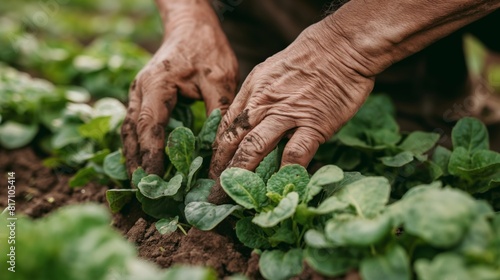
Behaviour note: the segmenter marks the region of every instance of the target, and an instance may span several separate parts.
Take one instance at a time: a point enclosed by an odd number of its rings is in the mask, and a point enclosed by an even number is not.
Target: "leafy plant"
[[[39,220],[32,220],[23,217],[16,221],[15,258],[14,272],[7,271],[7,267],[11,267],[9,254],[13,254],[9,246],[2,246],[0,256],[3,279],[146,279],[156,280],[165,279],[197,279],[204,280],[217,279],[215,272],[209,268],[180,266],[175,267],[165,270],[161,270],[153,264],[138,258],[135,247],[110,226],[111,218],[107,210],[101,206],[89,204],[87,205],[77,205],[64,207]],[[0,239],[6,242],[10,229],[4,226],[0,230]],[[35,239],[33,235],[33,231],[37,233]]]

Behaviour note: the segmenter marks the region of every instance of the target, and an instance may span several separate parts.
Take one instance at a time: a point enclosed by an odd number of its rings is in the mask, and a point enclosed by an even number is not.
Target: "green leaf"
[[[492,165],[496,164],[500,164],[500,153],[494,151],[486,150],[479,150],[472,155],[471,163],[473,169],[486,167]],[[497,174],[499,174],[500,173],[500,169],[497,169]]]
[[[137,190],[127,189],[111,189],[106,191],[106,198],[112,213],[118,213],[126,204],[130,202],[133,197],[134,197]]]
[[[78,130],[78,126],[74,125],[66,125],[62,127],[53,135],[53,136],[51,140],[51,144],[54,149],[60,149],[70,144],[80,143],[78,142],[82,141],[82,138]]]
[[[273,174],[279,170],[280,162],[278,150],[278,148],[276,148],[270,153],[262,160],[257,168],[256,167],[255,173],[261,177],[265,184],[266,183],[267,183],[269,179]]]
[[[453,175],[460,176],[463,174],[463,170],[466,169],[470,169],[471,167],[471,157],[467,150],[463,147],[456,147],[451,154],[449,161],[448,168],[449,173]]]
[[[171,132],[168,138],[166,149],[168,155],[170,160],[177,170],[185,175],[188,174],[192,159],[195,146],[195,138],[191,130],[185,127],[178,127]]]
[[[132,177],[132,184],[134,187],[138,187],[139,184],[142,179],[148,175],[142,167],[139,167],[133,172]]]
[[[304,238],[304,239],[308,246],[310,246],[314,248],[330,248],[337,247],[334,243],[330,242],[326,237],[324,233],[314,229],[310,229],[305,233]]]
[[[291,245],[296,244],[298,237],[295,233],[293,229],[293,223],[292,219],[288,219],[284,221],[283,221],[274,234],[269,237],[269,242],[273,245],[271,246],[275,247],[280,243],[284,243],[289,244]]]
[[[436,133],[425,132],[419,131],[415,131],[408,135],[398,147],[404,151],[408,151],[415,155],[419,155],[424,153],[431,149],[435,145],[439,139],[440,135]]]
[[[109,116],[110,118],[109,122],[110,130],[116,128],[122,122],[125,117],[126,113],[126,109],[122,102],[114,98],[104,97],[96,101],[93,106],[93,118],[98,117]]]
[[[155,226],[158,231],[163,235],[168,234],[170,234],[176,231],[178,226],[178,220],[179,218],[180,217],[176,216],[172,218],[167,218],[161,219],[155,223]]]
[[[346,202],[342,201],[341,201],[335,196],[331,196],[324,200],[317,208],[311,207],[307,209],[312,213],[320,215],[331,213],[337,211],[346,209],[350,204]]]
[[[267,236],[263,229],[251,222],[252,218],[250,217],[246,217],[239,220],[236,224],[236,234],[238,238],[245,246],[256,249],[265,249],[270,247],[270,244],[267,238]]]
[[[360,269],[362,278],[366,280],[377,280],[381,279],[388,280],[407,280],[411,279],[412,272],[411,271],[408,256],[403,248],[393,244],[383,255],[379,255],[365,259],[361,262]]]
[[[451,253],[443,253],[437,256],[431,261],[424,259],[420,259],[416,260],[414,267],[419,279],[426,280],[445,279],[464,280],[468,280],[472,279],[468,273],[464,260],[458,255],[450,252]]]
[[[220,109],[214,109],[211,113],[205,122],[197,138],[201,149],[211,150],[212,144],[215,140],[218,127],[221,120],[221,113]]]
[[[35,124],[27,125],[12,121],[7,121],[0,126],[0,145],[8,149],[14,149],[19,148],[26,145],[32,141],[36,135],[38,131],[38,126]]]
[[[336,244],[350,246],[368,246],[373,245],[380,241],[387,236],[391,229],[391,221],[389,217],[385,215],[383,215],[371,220],[361,218],[357,218],[345,221],[341,221],[339,222],[333,219],[326,223],[325,234],[327,238]]]
[[[103,117],[98,117],[93,119],[87,123],[83,124],[77,128],[79,132],[82,137],[89,138],[97,141],[102,142],[106,135],[110,130],[110,124],[111,116],[105,116]]]
[[[198,179],[191,190],[187,194],[185,198],[184,202],[186,205],[192,202],[198,201],[199,202],[206,202],[208,201],[208,197],[212,188],[215,184],[215,181],[214,181],[210,179]]]
[[[413,153],[409,151],[403,151],[394,156],[388,156],[380,158],[383,164],[390,167],[400,167],[405,165],[413,161]]]
[[[263,212],[258,214],[254,217],[252,221],[256,224],[264,228],[276,226],[280,222],[286,219],[291,217],[295,212],[297,205],[298,205],[299,197],[298,193],[294,192],[290,192],[283,198],[275,208],[268,212]]]
[[[309,247],[306,247],[304,254],[304,257],[308,265],[316,271],[324,275],[332,277],[343,275],[352,269],[358,267],[358,260],[361,257],[354,254],[346,249],[342,248],[328,249],[321,249]]]
[[[139,191],[137,191],[136,196],[139,202],[141,203],[142,209],[146,214],[157,219],[168,218],[180,214],[179,205],[172,197],[166,196],[161,197],[157,199],[151,199],[145,196]]]
[[[434,152],[432,160],[440,167],[443,172],[444,176],[448,174],[448,168],[449,162],[451,155],[451,151],[441,146],[437,146]]]
[[[332,196],[335,192],[343,187],[363,178],[365,178],[365,176],[358,172],[344,172],[344,178],[341,180],[332,184],[322,187],[325,189],[327,197],[328,196]]]
[[[239,168],[228,168],[221,174],[220,181],[221,185],[225,192],[237,203],[247,209],[260,209],[267,201],[265,185],[261,178],[256,174],[247,170]]]
[[[180,188],[182,184],[183,176],[179,174],[173,177],[169,182],[165,182],[162,178],[155,174],[151,174],[143,178],[142,178],[138,185],[138,188],[143,195],[151,199],[156,199],[165,196],[173,196],[177,193]]]
[[[122,154],[121,151],[116,151],[106,156],[103,163],[103,167],[105,174],[114,179],[119,180],[127,180],[128,178],[126,167],[122,158]]]
[[[301,273],[303,268],[302,263],[303,258],[301,249],[292,249],[285,253],[285,252],[279,250],[267,251],[263,252],[259,260],[259,268],[262,275],[267,279],[279,280],[284,279],[288,279],[292,277]]]
[[[488,132],[484,124],[480,121],[474,118],[466,117],[459,120],[452,130],[452,139],[454,150],[459,147],[463,147],[470,154],[476,151],[481,150],[489,150],[489,139]]]
[[[224,205],[216,205],[206,202],[192,202],[186,205],[185,212],[186,218],[189,223],[197,228],[201,230],[211,230],[232,213],[237,210],[241,210],[243,208],[238,205],[222,204]]]
[[[290,191],[294,191],[298,193],[300,198],[302,198],[306,190],[306,187],[309,181],[309,176],[305,168],[297,164],[287,165],[283,167],[276,173],[270,177],[267,183],[267,191],[276,193],[284,196]]]
[[[340,200],[348,203],[355,207],[357,213],[362,217],[368,218],[372,218],[378,215],[383,210],[389,199],[390,189],[390,185],[387,179],[383,177],[366,177],[345,186],[334,194]]]
[[[458,243],[463,237],[473,218],[475,210],[475,202],[470,196],[463,192],[455,189],[446,189],[426,188],[398,202],[403,204],[402,210],[402,214],[404,218],[404,225],[405,231],[421,238],[433,246],[441,248],[449,247]]]
[[[91,166],[80,169],[69,181],[69,186],[73,188],[74,187],[79,187],[83,186],[87,184],[99,176],[99,174],[92,165]]]
[[[191,189],[192,185],[192,181],[196,173],[201,167],[203,163],[203,158],[199,156],[192,161],[192,162],[189,168],[189,172],[187,177],[188,179],[187,183],[187,187],[186,191],[190,191],[188,190]]]
[[[174,266],[166,271],[161,279],[170,279],[175,280],[173,279],[206,280],[214,280],[218,279],[216,272],[210,268],[191,266]]]
[[[323,189],[321,188],[339,181],[343,179],[344,175],[343,171],[338,167],[334,165],[327,165],[322,167],[314,173],[309,182],[306,188],[306,193],[304,197],[303,201],[307,203],[317,194]]]

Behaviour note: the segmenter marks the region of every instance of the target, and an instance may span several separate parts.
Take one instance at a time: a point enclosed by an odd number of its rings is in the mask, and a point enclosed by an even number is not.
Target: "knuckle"
[[[154,120],[154,114],[153,109],[149,107],[145,107],[141,112],[139,115],[139,117],[137,123],[137,128],[140,133],[144,132],[144,130],[151,126]]]
[[[268,141],[257,133],[252,133],[254,134],[247,135],[244,139],[242,143],[242,150],[245,151],[250,154],[263,155],[267,149],[269,145]]]
[[[305,157],[310,154],[312,153],[311,149],[309,145],[303,141],[298,141],[300,142],[295,142],[290,145],[284,152],[284,158],[286,158],[288,162],[299,160]]]

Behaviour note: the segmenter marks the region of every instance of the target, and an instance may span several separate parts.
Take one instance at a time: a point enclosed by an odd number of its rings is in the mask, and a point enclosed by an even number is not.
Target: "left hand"
[[[363,61],[344,37],[325,22],[319,22],[303,31],[299,37],[288,47],[254,68],[245,81],[240,91],[224,117],[218,130],[210,172],[211,178],[218,178],[226,167],[238,167],[253,171],[265,156],[273,149],[283,137],[292,134],[284,150],[281,165],[292,164],[308,165],[320,145],[332,136],[334,132],[355,114],[373,88],[374,78],[360,74],[365,70],[359,61]],[[208,201],[219,204],[227,201],[227,197],[218,184],[212,191]]]

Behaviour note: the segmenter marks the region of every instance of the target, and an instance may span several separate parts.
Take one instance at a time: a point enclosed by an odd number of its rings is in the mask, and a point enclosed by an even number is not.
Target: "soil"
[[[259,272],[258,264],[259,256],[239,243],[234,235],[233,223],[229,222],[213,231],[206,232],[191,228],[186,235],[178,231],[168,236],[163,236],[155,229],[154,220],[143,213],[138,202],[132,202],[119,213],[113,215],[113,226],[129,240],[137,245],[139,256],[155,263],[164,268],[170,267],[174,264],[188,264],[209,266],[215,269],[221,279],[237,273],[246,275],[250,279],[263,279]],[[112,187],[90,183],[80,188],[70,188],[68,182],[71,175],[49,169],[42,164],[42,157],[37,154],[29,147],[10,151],[0,150],[0,181],[6,181],[7,172],[15,172],[16,184],[16,213],[24,214],[33,218],[39,218],[62,206],[88,202],[95,202],[107,205],[105,194],[106,190]],[[302,274],[293,279],[312,279],[316,280],[327,279],[306,266]],[[6,192],[0,192],[0,207],[5,208],[7,201]],[[344,278],[352,280],[359,279],[358,272],[351,272]]]

